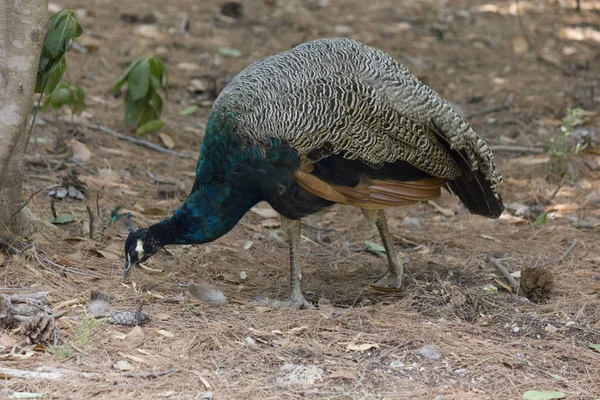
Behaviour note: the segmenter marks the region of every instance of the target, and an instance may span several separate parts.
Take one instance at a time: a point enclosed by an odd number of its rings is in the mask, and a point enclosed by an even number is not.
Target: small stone
[[[69,197],[76,198],[77,198],[79,192],[75,187],[71,186],[69,186],[68,189],[68,193]]]
[[[247,337],[244,339],[244,343],[248,345],[254,345],[255,343],[255,342],[251,337]]]
[[[421,229],[422,227],[419,220],[417,218],[405,217],[402,222],[402,225],[413,228],[417,229]]]
[[[240,279],[244,280],[248,279],[246,278],[248,277],[246,272],[245,271],[241,271],[239,275],[240,277]]]
[[[521,330],[520,329],[518,326],[514,326],[512,330],[513,330],[513,333],[517,333]]]
[[[62,198],[61,199],[66,197],[68,193],[68,189],[62,188],[61,188],[56,191],[56,195],[54,195],[58,198]]]
[[[569,321],[564,325],[567,327],[569,327],[574,325],[577,323],[574,321]]]
[[[405,363],[404,363],[400,361],[391,361],[389,365],[390,368],[397,369],[405,367]]]
[[[558,328],[554,326],[551,324],[547,324],[547,326],[545,328],[546,331],[550,333],[554,333],[558,331]]]

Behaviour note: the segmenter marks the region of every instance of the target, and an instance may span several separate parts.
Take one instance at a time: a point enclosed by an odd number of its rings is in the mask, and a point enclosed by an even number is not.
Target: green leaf
[[[128,77],[132,70],[138,66],[142,61],[142,58],[137,58],[139,59],[134,60],[127,69],[119,78],[111,90],[112,94],[117,94],[122,86],[124,85],[127,80]]]
[[[132,70],[128,77],[127,81],[128,85],[128,96],[131,100],[136,101],[141,99],[147,95],[149,89],[150,81],[150,71],[149,66],[147,60],[146,62],[142,62]]]
[[[136,134],[141,135],[143,135],[159,129],[163,127],[164,126],[164,122],[160,120],[154,120],[147,122],[139,127],[136,132]]]
[[[44,92],[47,95],[51,94],[55,89],[65,72],[66,68],[66,58],[63,56],[50,70],[48,73],[46,86]]]
[[[50,97],[50,103],[53,109],[57,109],[66,104],[70,103],[72,99],[72,95],[71,91],[67,85],[59,85],[52,93]]]
[[[73,91],[73,103],[72,105],[73,113],[77,115],[80,115],[86,107],[85,100],[85,93],[81,87],[77,86],[76,86]]]
[[[537,228],[541,228],[547,221],[547,214],[548,213],[544,212],[538,216],[535,221],[534,226]]]
[[[179,115],[184,116],[190,115],[194,113],[199,110],[199,106],[195,105],[192,105],[185,108],[179,112]]]
[[[142,112],[145,106],[144,101],[142,100],[134,102],[134,101],[127,100],[125,103],[125,121],[124,121],[126,125],[130,125],[134,123],[139,119]]]
[[[365,241],[365,244],[369,250],[374,251],[381,252],[385,253],[386,251],[384,247],[378,244],[371,241]]]
[[[73,221],[73,216],[70,214],[62,214],[64,215],[60,215],[48,221],[51,223],[54,224],[65,224],[69,223]]]
[[[153,108],[147,101],[145,105],[144,103],[144,108],[142,109],[142,113],[139,120],[139,124],[140,126],[145,124],[150,121],[159,120],[160,118],[159,116]]]
[[[239,58],[242,54],[240,50],[234,48],[224,47],[219,47],[218,50],[219,53],[227,57],[234,58]]]
[[[524,393],[522,397],[525,400],[547,400],[562,399],[566,397],[565,393],[558,391],[539,391],[531,390]]]
[[[587,346],[591,349],[599,353],[600,353],[600,344],[595,344],[591,343]]]
[[[163,104],[163,102],[160,96],[155,92],[153,92],[150,101],[150,105],[159,117],[162,112]]]

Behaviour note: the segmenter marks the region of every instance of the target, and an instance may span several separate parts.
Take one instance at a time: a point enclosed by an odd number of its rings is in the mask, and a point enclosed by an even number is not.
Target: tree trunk
[[[23,161],[28,129],[27,124],[31,109],[39,58],[49,19],[47,0],[0,0],[0,228],[4,227],[14,232],[18,232],[20,228],[18,218],[11,218],[21,205],[21,193],[23,178]]]

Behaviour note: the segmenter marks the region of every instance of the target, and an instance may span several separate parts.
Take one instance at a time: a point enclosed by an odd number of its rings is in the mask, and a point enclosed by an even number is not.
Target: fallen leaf
[[[198,111],[199,107],[200,106],[194,105],[192,105],[185,108],[179,112],[179,115],[184,116],[190,115]]]
[[[495,242],[499,242],[500,241],[496,238],[492,236],[484,234],[481,234],[481,237],[485,239],[491,240]]]
[[[72,139],[70,143],[73,154],[72,160],[84,163],[90,160],[92,156],[92,152],[88,148],[86,145],[74,139]]]
[[[281,226],[281,222],[277,219],[273,218],[269,218],[262,221],[261,222],[261,226],[265,227],[263,228],[272,229],[277,228]]]
[[[163,132],[159,132],[158,135],[162,142],[164,146],[168,149],[172,149],[175,147],[175,143],[172,137],[168,134]]]
[[[212,390],[211,384],[209,382],[200,372],[192,370],[192,371],[200,380],[204,386],[207,390]]]
[[[514,53],[519,54],[523,54],[527,52],[529,48],[529,47],[528,43],[526,39],[522,37],[515,37],[517,38],[513,39],[512,45]]]
[[[289,333],[298,333],[307,330],[309,327],[305,325],[304,326],[296,327],[290,329]]]
[[[381,245],[378,244],[371,241],[366,240],[365,242],[365,246],[366,244],[368,250],[380,252],[385,253],[385,248]]]
[[[0,266],[4,263],[5,259],[5,257],[3,253],[0,253]]]
[[[326,378],[335,379],[343,379],[356,380],[359,376],[357,372],[353,370],[349,369],[342,369],[334,371]]]
[[[140,357],[135,356],[123,353],[124,352],[119,352],[118,354],[122,357],[127,358],[135,362],[151,365],[149,362]]]
[[[242,54],[240,50],[234,48],[224,47],[219,47],[218,49],[219,53],[227,57],[234,58],[239,58]]]
[[[366,343],[360,344],[358,345],[354,343],[351,343],[347,345],[346,350],[353,351],[359,351],[361,352],[372,349],[379,349],[379,344],[375,343]]]
[[[105,250],[96,250],[96,252],[100,254],[105,258],[109,260],[119,260],[121,257],[121,255],[116,254],[112,252]]]
[[[600,353],[600,344],[595,344],[591,343],[587,346],[591,349],[599,353]]]
[[[157,333],[163,336],[168,338],[172,338],[176,336],[173,333],[166,330],[158,330]]]
[[[122,371],[130,371],[135,370],[135,367],[128,362],[124,360],[120,360],[113,364],[113,366],[114,368],[119,370]]]
[[[278,218],[279,214],[274,210],[271,208],[253,207],[252,206],[251,211],[256,214],[262,218],[268,219],[269,218]]]
[[[56,217],[49,220],[50,223],[55,224],[65,224],[69,223],[73,221],[73,216],[70,214],[62,214],[64,215],[59,215]]]
[[[4,335],[0,336],[0,345],[6,347],[11,347],[18,343],[18,341],[11,336],[6,334],[2,334]]]
[[[565,393],[557,391],[541,391],[531,390],[524,393],[522,397],[525,400],[547,400],[562,399],[566,397]]]
[[[144,335],[143,329],[139,326],[135,326],[129,333],[127,336],[130,338],[143,337]]]
[[[162,269],[157,269],[151,268],[145,265],[145,264],[140,263],[136,265],[146,271],[154,273],[161,273],[165,271]]]
[[[113,337],[120,340],[125,340],[127,337],[127,335],[123,333],[118,332],[118,333],[113,334]]]

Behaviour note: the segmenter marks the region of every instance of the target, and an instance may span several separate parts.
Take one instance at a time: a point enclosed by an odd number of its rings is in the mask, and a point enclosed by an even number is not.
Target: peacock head
[[[124,278],[125,280],[136,264],[144,262],[157,252],[160,248],[159,241],[154,238],[150,231],[145,229],[139,229],[130,233],[125,243],[125,253]]]

